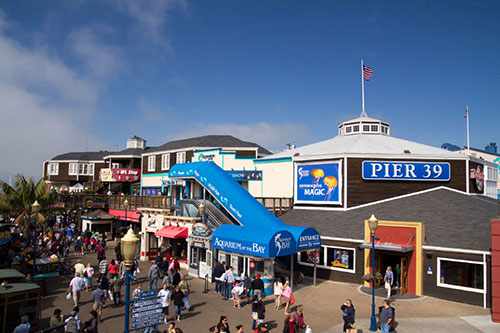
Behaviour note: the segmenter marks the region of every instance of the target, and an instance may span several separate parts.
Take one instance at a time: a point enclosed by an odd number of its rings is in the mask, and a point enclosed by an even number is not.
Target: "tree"
[[[31,221],[30,217],[31,217],[32,204],[36,201],[41,205],[42,209],[52,204],[55,200],[55,195],[50,190],[43,177],[35,184],[32,178],[27,179],[21,174],[17,174],[14,188],[7,183],[0,181],[0,187],[2,192],[0,194],[0,212],[7,213],[14,213],[19,214],[15,221],[17,223],[27,227]],[[45,223],[45,218],[40,214],[38,214],[38,223]]]

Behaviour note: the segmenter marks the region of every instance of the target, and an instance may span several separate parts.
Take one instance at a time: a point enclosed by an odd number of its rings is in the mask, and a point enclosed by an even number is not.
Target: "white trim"
[[[192,147],[184,147],[176,149],[157,151],[146,153],[141,154],[141,156],[160,155],[164,153],[174,153],[184,151],[190,151],[192,150],[194,152],[202,150],[211,150],[220,149],[222,153],[223,152],[230,152],[243,151],[241,150],[248,151],[254,151],[258,154],[258,147],[219,147],[221,146],[213,147],[215,146],[207,147],[196,147],[190,146]]]
[[[378,204],[392,201],[417,195],[434,191],[441,189],[445,189],[448,190],[465,195],[468,195],[465,192],[455,189],[444,186],[439,186],[433,188],[420,191],[399,196],[381,200],[368,203],[349,208],[333,207],[299,207],[301,206],[295,207],[294,205],[294,209],[315,210],[321,210],[342,211],[347,211],[367,207]]]
[[[470,159],[467,159],[466,162],[466,168],[465,172],[466,176],[465,182],[466,180],[466,193],[470,194],[470,186],[469,181],[470,183],[469,176],[470,178],[469,163]]]
[[[486,254],[483,254],[483,263],[484,261],[483,270],[483,284],[485,287],[485,291],[483,295],[483,308],[487,308],[487,285],[488,287],[487,280],[487,269]]]
[[[147,172],[154,172],[156,169],[156,155],[151,155],[153,156],[148,156],[147,162],[148,166],[147,170],[149,171]]]
[[[349,273],[354,274],[356,273],[356,248],[343,247],[339,246],[327,245],[322,245],[323,251],[324,264],[316,264],[316,267],[337,271]],[[327,257],[327,248],[335,249],[346,250],[352,251],[353,265],[353,269],[347,269],[331,266],[326,265]],[[301,261],[302,252],[307,252],[307,250],[298,252],[298,261],[299,265],[314,267],[314,263],[305,263]]]
[[[487,285],[484,282],[484,273],[483,274],[483,289],[472,288],[453,285],[440,282],[441,274],[441,261],[447,261],[472,264],[479,265],[487,266],[485,262],[457,259],[453,258],[437,257],[437,265],[436,284],[438,287],[442,287],[446,288],[459,290],[477,293],[486,294],[487,290],[486,289]],[[483,267],[483,273],[484,269]]]
[[[306,155],[302,156],[300,155],[296,157],[292,156],[283,156],[279,158],[291,157],[295,161],[306,161],[331,160],[345,158],[343,157],[350,158],[373,159],[390,159],[388,160],[397,159],[402,159],[402,154],[377,154],[355,153],[339,153],[335,154],[315,155]],[[458,155],[460,156],[452,155],[437,155],[425,154],[419,155],[415,154],[411,154],[411,160],[406,161],[420,160],[424,159],[425,160],[431,159],[432,160],[443,160],[447,161],[464,160],[468,158],[466,155]]]
[[[168,153],[166,153],[161,155],[161,171],[165,171],[170,169],[170,154]]]
[[[344,182],[343,177],[343,170],[342,159],[335,160],[324,162],[312,162],[314,161],[308,162],[298,163],[294,162],[294,179],[293,188],[295,201],[294,202],[299,204],[322,205],[338,205],[343,206],[343,199],[341,193],[343,186]],[[297,198],[298,194],[298,181],[296,175],[300,166],[315,165],[334,165],[338,165],[338,172],[337,174],[339,179],[337,181],[338,193],[338,197],[339,197],[338,201],[326,201],[298,200]]]
[[[347,160],[346,156],[343,160],[345,186],[343,186],[344,197],[342,201],[343,202],[342,206],[343,208],[347,208],[348,206],[348,201],[347,180],[348,167],[347,164]]]
[[[360,243],[364,243],[364,240],[353,239],[347,238],[334,237],[324,236],[320,236],[321,240],[327,240],[338,241],[347,242]]]
[[[452,248],[435,246],[423,245],[422,248],[423,250],[438,251],[444,252],[461,253],[467,254],[482,255],[491,255],[491,251],[471,250],[466,249]]]
[[[50,160],[47,162],[62,163],[100,163],[105,164],[107,163],[103,160],[89,160],[75,159],[73,160]]]

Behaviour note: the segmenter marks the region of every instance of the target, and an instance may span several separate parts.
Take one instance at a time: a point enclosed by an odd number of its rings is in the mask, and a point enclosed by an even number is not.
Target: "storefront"
[[[207,278],[211,283],[212,275],[213,262],[211,242],[212,238],[212,231],[205,223],[198,222],[193,225],[192,232],[188,238],[189,254],[190,252],[189,261],[189,275],[203,278]]]
[[[99,210],[93,210],[88,212],[81,217],[82,221],[82,230],[89,230],[93,232],[97,232],[102,235],[106,235],[107,239],[113,239],[113,232],[114,216],[109,214],[102,210],[98,209]]]

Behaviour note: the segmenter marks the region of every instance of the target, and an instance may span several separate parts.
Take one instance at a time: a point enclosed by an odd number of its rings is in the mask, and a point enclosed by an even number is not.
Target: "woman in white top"
[[[274,284],[275,305],[275,308],[278,309],[281,305],[281,295],[283,291],[283,285],[280,278],[276,278]]]

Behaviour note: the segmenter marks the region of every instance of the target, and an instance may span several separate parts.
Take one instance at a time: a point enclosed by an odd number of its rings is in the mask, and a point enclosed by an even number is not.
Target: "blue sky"
[[[471,146],[482,148],[490,142],[500,142],[496,127],[500,122],[500,60],[500,1],[486,1],[214,1],[161,0],[153,1],[115,0],[93,1],[18,1],[0,3],[0,113],[2,117],[0,154],[2,161],[0,179],[5,180],[18,172],[37,177],[41,175],[43,161],[63,152],[124,148],[127,138],[137,135],[147,139],[149,145],[160,145],[170,140],[208,134],[230,134],[274,150],[284,149],[287,141],[300,146],[336,136],[339,122],[358,117],[361,111],[360,59],[374,69],[372,80],[365,85],[366,110],[369,116],[390,122],[393,136],[436,146],[446,142],[466,145],[465,105],[470,106]]]

